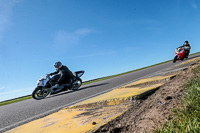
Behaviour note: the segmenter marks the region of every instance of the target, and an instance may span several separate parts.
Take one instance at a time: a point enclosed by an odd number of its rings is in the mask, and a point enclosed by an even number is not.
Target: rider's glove
[[[49,74],[47,74],[46,77],[48,78],[52,75]]]

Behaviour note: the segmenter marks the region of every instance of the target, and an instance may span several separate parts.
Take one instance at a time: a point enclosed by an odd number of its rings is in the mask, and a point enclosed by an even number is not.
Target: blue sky
[[[139,68],[167,60],[172,59],[174,55],[174,49],[178,46],[182,45],[185,40],[189,40],[192,46],[192,53],[196,52],[200,50],[200,41],[199,37],[200,31],[200,1],[196,0],[104,0],[28,0],[0,0],[0,75],[0,101],[6,100],[12,98],[25,95],[30,94],[33,90],[39,77],[47,73],[54,71],[53,64],[56,61],[61,61],[73,71],[80,70],[85,70],[86,72],[82,79],[86,80],[119,73]]]

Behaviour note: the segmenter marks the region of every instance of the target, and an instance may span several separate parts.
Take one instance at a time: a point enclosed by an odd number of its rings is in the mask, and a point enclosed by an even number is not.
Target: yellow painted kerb
[[[159,76],[143,79],[132,83],[127,85],[120,88],[117,88],[111,91],[93,98],[84,101],[76,104],[67,108],[65,108],[57,112],[45,117],[28,123],[11,130],[6,133],[79,133],[92,132],[96,130],[101,126],[107,123],[113,119],[114,119],[128,110],[130,104],[126,103],[127,104],[120,104],[124,101],[132,97],[137,96],[146,92],[150,90],[152,90],[164,84],[162,83],[157,83],[153,85],[141,88],[133,87],[130,86],[153,81],[154,81],[166,79],[171,77],[175,75],[170,75],[172,76]],[[107,102],[106,106],[99,104],[94,105],[96,106],[86,106],[93,103],[100,103]]]

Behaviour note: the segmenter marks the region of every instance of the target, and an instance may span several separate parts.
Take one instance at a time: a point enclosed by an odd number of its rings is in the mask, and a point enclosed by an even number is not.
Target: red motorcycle
[[[184,56],[185,50],[181,48],[177,48],[175,51],[175,56],[173,62],[174,63],[177,61],[181,60],[181,62],[184,58]]]

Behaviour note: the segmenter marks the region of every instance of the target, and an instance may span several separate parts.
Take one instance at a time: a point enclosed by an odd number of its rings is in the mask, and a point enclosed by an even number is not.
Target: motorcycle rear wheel
[[[32,96],[33,98],[37,100],[40,100],[45,98],[50,94],[50,90],[47,88],[43,89],[40,87],[38,87],[33,91]]]
[[[72,90],[76,91],[77,90],[81,87],[82,83],[82,80],[80,78],[76,78],[78,79],[72,84]]]

